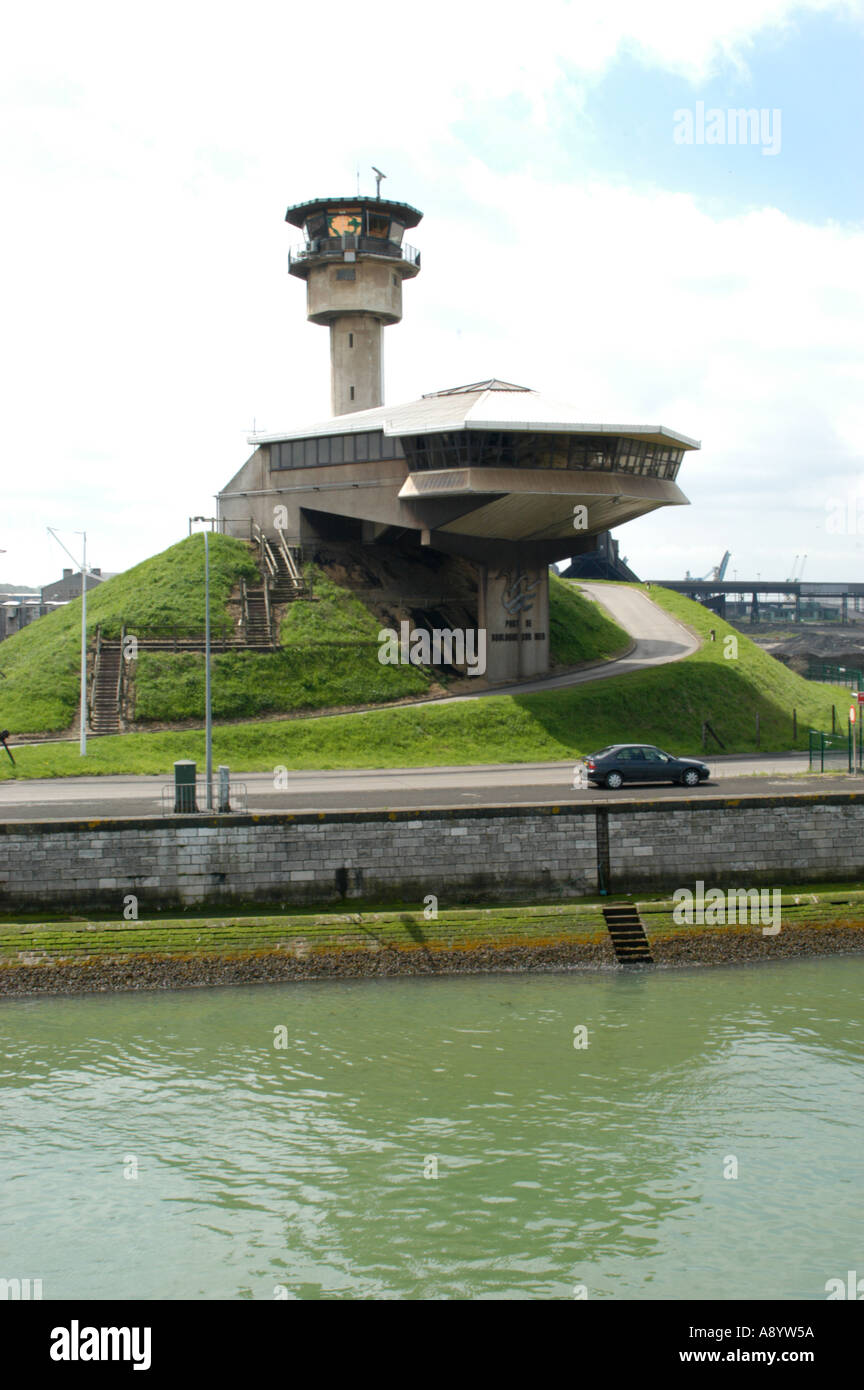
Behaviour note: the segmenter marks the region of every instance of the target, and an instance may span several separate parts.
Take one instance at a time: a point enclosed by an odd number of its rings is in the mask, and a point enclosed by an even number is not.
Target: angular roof
[[[369,207],[386,214],[393,215],[408,228],[415,228],[422,219],[423,213],[409,204],[375,196],[357,194],[339,197],[310,199],[291,206],[286,211],[285,220],[295,226],[302,227],[308,217],[316,213],[339,208]]]
[[[587,422],[578,407],[556,401],[535,391],[493,378],[483,382],[449,388],[401,405],[374,407],[283,431],[253,434],[248,437],[249,444],[253,445],[381,429],[387,437],[471,429],[599,435],[621,435],[657,443],[674,443],[685,449],[700,449],[700,442],[662,425]]]

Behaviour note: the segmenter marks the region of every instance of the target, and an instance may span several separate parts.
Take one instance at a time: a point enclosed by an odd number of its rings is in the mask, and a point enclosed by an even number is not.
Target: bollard
[[[197,813],[196,794],[196,774],[197,766],[195,762],[190,760],[179,760],[174,763],[174,788],[175,792],[174,813]]]
[[[229,767],[224,765],[219,765],[218,770],[218,812],[230,812],[230,783],[229,779],[230,771]]]

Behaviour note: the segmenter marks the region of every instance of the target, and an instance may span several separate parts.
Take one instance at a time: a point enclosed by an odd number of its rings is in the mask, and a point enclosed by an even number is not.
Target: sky
[[[248,434],[326,419],[330,412],[328,332],[305,321],[305,286],[287,273],[287,253],[300,234],[283,221],[288,204],[375,188],[372,164],[388,174],[381,193],[425,212],[409,239],[422,251],[422,273],[404,286],[404,322],[385,331],[386,403],[494,375],[578,406],[584,420],[663,424],[703,442],[678,475],[691,507],[668,508],[619,529],[621,552],[643,578],[706,574],[730,550],[729,575],[785,579],[807,554],[805,578],[860,580],[864,563],[864,0],[729,0],[717,7],[686,0],[535,0],[527,7],[476,0],[384,8],[332,0],[320,8],[257,0],[235,3],[34,0],[5,12],[0,67],[0,278],[0,424],[3,488],[0,582],[39,585],[70,563],[45,528],[55,526],[73,551],[87,530],[89,563],[120,571],[180,539],[249,455]],[[735,110],[756,112],[739,139]]]

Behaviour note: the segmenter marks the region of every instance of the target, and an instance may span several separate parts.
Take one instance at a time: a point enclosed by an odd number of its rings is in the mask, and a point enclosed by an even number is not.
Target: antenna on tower
[[[380,189],[381,181],[387,176],[374,166],[371,166],[376,179],[376,197],[380,200]]]
[[[360,171],[358,166],[356,173],[357,183],[357,196],[360,197]]]

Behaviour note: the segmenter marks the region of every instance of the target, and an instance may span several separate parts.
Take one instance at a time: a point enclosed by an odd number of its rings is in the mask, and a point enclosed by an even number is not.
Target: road
[[[622,658],[571,672],[445,698],[434,703],[450,703],[462,700],[483,698],[490,695],[515,695],[562,688],[631,673],[682,659],[699,648],[700,639],[676,619],[650,600],[644,593],[629,586],[579,581],[578,588],[604,609],[634,640],[633,648]]]
[[[864,778],[857,776],[807,776],[807,756],[790,754],[706,759],[713,773],[709,782],[693,790],[669,785],[636,786],[613,793],[601,788],[573,789],[573,762],[351,771],[289,772],[277,788],[272,773],[248,773],[235,779],[246,786],[248,810],[262,812],[290,811],[296,813],[339,810],[408,809],[494,805],[552,804],[559,802],[614,804],[616,799],[679,800],[685,797],[737,796],[864,789]],[[0,821],[159,815],[162,809],[161,788],[169,786],[169,778],[121,776],[32,780],[0,784]]]
[[[612,793],[604,789],[573,789],[574,762],[348,771],[289,772],[276,787],[273,772],[238,774],[235,780],[245,786],[249,811],[299,813],[344,810],[416,809],[459,806],[549,804],[558,801],[614,804],[615,798],[654,800],[814,791],[835,788],[862,789],[864,778],[844,776],[807,777],[808,759],[802,754],[705,757],[713,772],[709,782],[689,791],[670,785],[639,786]],[[157,815],[171,804],[169,775],[162,777],[130,776],[64,778],[0,783],[0,821]],[[550,689],[604,679],[680,659],[699,647],[698,638],[640,592],[627,586],[581,583],[580,587],[634,637],[634,649],[619,661],[488,692],[450,697],[454,700],[482,698],[484,694],[523,693],[529,690]]]

